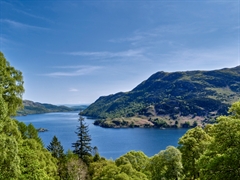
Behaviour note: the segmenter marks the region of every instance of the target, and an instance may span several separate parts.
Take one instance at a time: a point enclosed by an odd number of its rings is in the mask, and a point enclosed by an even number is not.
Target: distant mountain
[[[78,105],[80,106],[69,107],[61,105],[61,106],[54,105],[50,104],[44,103],[35,102],[27,100],[24,100],[23,102],[24,108],[18,111],[17,114],[17,115],[21,115],[38,114],[44,113],[57,112],[64,112],[75,111],[79,111],[84,109],[86,108],[85,104],[84,106]]]
[[[82,112],[82,115],[90,116],[111,121],[113,126],[120,123],[120,127],[126,119],[136,117],[143,119],[148,120],[150,126],[156,125],[156,123],[153,119],[159,118],[164,120],[168,120],[172,123],[176,120],[191,119],[206,122],[213,121],[217,115],[227,114],[228,107],[234,102],[240,100],[240,66],[233,68],[226,68],[218,70],[206,71],[192,71],[174,72],[170,73],[161,71],[154,74],[146,80],[141,83],[131,91],[127,92],[121,92],[107,96],[102,96]],[[117,119],[116,123],[113,123],[114,119]]]

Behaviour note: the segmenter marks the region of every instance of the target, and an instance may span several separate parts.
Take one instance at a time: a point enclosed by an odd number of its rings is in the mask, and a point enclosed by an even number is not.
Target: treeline
[[[50,144],[45,148],[43,142],[39,137],[37,131],[32,124],[27,125],[12,118],[22,104],[22,94],[24,91],[22,73],[11,66],[0,51],[0,155],[0,180],[81,180],[87,180],[91,179],[96,180],[156,180],[187,179],[222,179],[228,180],[239,179],[240,175],[240,109],[240,102],[235,102],[229,110],[229,116],[219,116],[216,123],[212,125],[208,125],[204,128],[196,127],[187,131],[185,135],[179,139],[179,147],[170,146],[160,152],[152,157],[147,157],[142,151],[131,151],[115,160],[108,160],[100,156],[96,147],[91,148],[91,137],[89,136],[88,127],[80,115],[79,124],[76,131],[77,141],[72,144],[74,150],[65,152],[60,142],[55,135]]]

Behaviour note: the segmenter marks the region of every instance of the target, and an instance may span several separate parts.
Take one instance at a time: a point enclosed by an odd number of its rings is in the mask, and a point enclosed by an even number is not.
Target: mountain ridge
[[[138,117],[146,119],[154,125],[154,122],[149,121],[149,119],[159,117],[160,119],[177,120],[186,117],[192,117],[192,119],[199,116],[199,121],[204,122],[213,121],[216,116],[227,114],[228,108],[232,103],[240,99],[240,66],[232,68],[225,68],[217,70],[205,71],[196,70],[192,71],[165,72],[161,71],[157,72],[128,92],[121,92],[107,96],[101,96],[92,104],[81,113],[83,115],[90,116],[101,119],[111,119],[111,124],[114,119]]]

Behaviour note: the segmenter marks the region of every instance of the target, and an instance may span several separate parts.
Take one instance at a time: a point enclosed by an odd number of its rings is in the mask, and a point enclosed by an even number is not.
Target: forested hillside
[[[124,122],[131,122],[131,117],[135,117],[136,121],[141,119],[150,120],[147,124],[145,121],[145,125],[153,126],[157,123],[153,119],[164,120],[177,120],[190,119],[195,120],[201,123],[214,121],[217,116],[222,115],[226,115],[229,107],[232,103],[240,99],[240,66],[233,68],[226,68],[218,70],[206,71],[196,71],[174,72],[170,73],[161,71],[154,74],[146,80],[141,83],[131,91],[127,92],[122,92],[115,94],[101,97],[98,99],[85,110],[82,113],[82,115],[92,116],[101,119],[106,119],[114,125]],[[103,122],[99,122],[95,124],[100,124]],[[114,124],[114,119],[116,123]]]
[[[23,108],[17,111],[17,115],[22,115],[37,114],[53,112],[67,112],[76,110],[76,109],[72,108],[64,106],[58,106],[50,104],[44,103],[35,102],[27,100],[24,100],[23,103]],[[77,110],[79,110],[81,109],[77,109]]]

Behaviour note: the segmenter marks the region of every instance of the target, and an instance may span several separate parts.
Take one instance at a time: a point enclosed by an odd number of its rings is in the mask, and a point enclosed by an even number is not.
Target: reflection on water
[[[103,128],[93,125],[94,119],[88,119],[85,116],[85,120],[89,127],[89,132],[92,139],[91,143],[93,147],[97,145],[100,155],[109,159],[115,159],[131,150],[142,151],[148,156],[152,156],[160,151],[165,149],[169,145],[177,146],[178,139],[188,130],[186,129],[165,129],[163,130],[151,128],[147,129],[141,128],[110,129]],[[77,139],[75,132],[78,125],[78,112],[68,112],[66,113],[51,113],[34,115],[22,116],[16,117],[17,120],[24,122],[27,124],[32,123],[36,128],[40,128],[40,127],[48,129],[48,131],[40,133],[39,134],[43,141],[46,147],[50,142],[55,134],[67,152],[68,149],[72,149],[72,143],[76,141]]]

